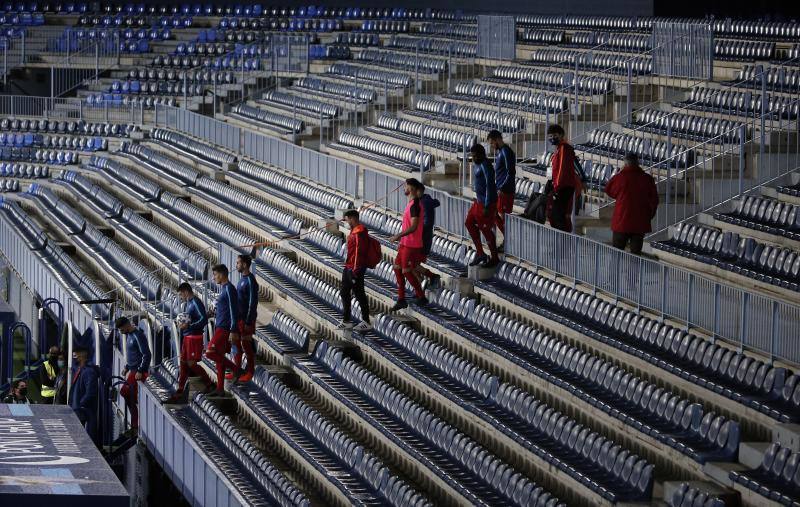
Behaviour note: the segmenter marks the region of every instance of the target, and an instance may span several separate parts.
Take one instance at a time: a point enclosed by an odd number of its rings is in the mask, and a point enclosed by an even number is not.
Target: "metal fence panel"
[[[272,165],[341,191],[351,196],[355,196],[357,191],[358,175],[358,166],[354,164],[278,139],[244,130],[241,131],[242,141],[241,154],[266,164]]]
[[[516,22],[513,16],[503,16],[481,15],[478,16],[477,45],[477,56],[481,58],[512,60],[516,58]]]
[[[756,293],[724,284],[683,269],[627,253],[583,237],[562,232],[516,216],[507,216],[505,250],[508,254],[628,301],[641,308],[683,320],[688,324],[735,344],[762,352],[773,357],[793,362],[800,362],[800,345],[796,339],[800,334],[800,307]]]
[[[653,26],[653,73],[666,76],[708,79],[713,79],[714,36],[713,29],[710,24],[657,22]]]

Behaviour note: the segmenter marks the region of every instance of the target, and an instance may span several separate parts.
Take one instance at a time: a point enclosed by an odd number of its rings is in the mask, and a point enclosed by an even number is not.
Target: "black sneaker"
[[[429,304],[429,302],[427,298],[426,297],[422,297],[420,298],[416,298],[415,301],[415,305],[420,306],[425,306]]]
[[[395,304],[389,311],[391,312],[395,312],[404,309],[408,307],[408,305],[405,299],[399,299]]]
[[[489,258],[485,255],[481,255],[483,256],[476,256],[475,259],[468,265],[471,267],[477,266],[487,261],[488,259]]]
[[[481,265],[481,267],[486,268],[492,268],[496,267],[499,263],[499,259],[490,259]]]
[[[429,280],[429,287],[432,289],[437,289],[441,288],[441,279],[440,275],[435,274],[431,274],[431,275],[428,280]]]

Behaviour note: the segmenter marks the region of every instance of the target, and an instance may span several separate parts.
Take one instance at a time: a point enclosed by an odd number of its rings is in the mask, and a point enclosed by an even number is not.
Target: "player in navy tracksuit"
[[[230,368],[234,373],[234,380],[238,381],[244,372],[225,356],[231,349],[231,343],[239,341],[238,323],[237,318],[239,314],[237,292],[235,286],[228,280],[229,270],[224,264],[217,264],[212,269],[215,281],[220,287],[220,293],[216,303],[215,326],[214,334],[206,350],[206,357],[216,363],[217,377],[217,393],[222,394],[224,390],[225,369]]]
[[[77,367],[72,373],[72,378],[69,395],[69,405],[73,409],[89,435],[95,441],[97,437],[97,430],[98,372],[96,366],[88,365],[89,349],[84,347],[75,347],[73,351],[73,360],[77,363]]]
[[[425,193],[425,187],[423,186],[416,190],[416,194],[424,211],[423,216],[423,253],[425,257],[422,262],[425,262],[432,248],[434,234],[435,218],[436,213],[435,209],[440,206],[440,201]],[[421,264],[417,268],[417,276],[419,280],[423,274],[429,281],[429,288],[437,286],[439,283],[440,277],[429,270]]]
[[[497,207],[496,226],[501,233],[505,235],[505,216],[513,211],[516,185],[515,187],[516,174],[515,170],[516,156],[513,150],[503,141],[502,135],[498,130],[493,130],[489,132],[487,139],[495,152],[495,159],[494,170],[496,179],[497,199]]]
[[[184,312],[190,316],[191,320],[188,324],[183,324],[180,331],[182,336],[180,352],[180,368],[177,389],[167,402],[172,404],[184,401],[189,398],[183,395],[190,371],[201,378],[207,388],[203,392],[207,394],[213,391],[214,385],[200,364],[202,357],[204,343],[203,334],[208,322],[207,311],[202,301],[196,297],[190,284],[185,282],[178,286],[178,292],[185,305]]]
[[[250,271],[252,259],[249,255],[238,255],[236,267],[241,276],[237,289],[237,295],[239,304],[238,327],[240,340],[237,344],[237,351],[234,362],[241,369],[243,351],[247,361],[246,373],[239,378],[239,382],[246,382],[252,379],[254,373],[255,359],[253,340],[257,316],[258,296],[258,284],[255,277]]]
[[[115,320],[115,326],[119,332],[126,335],[126,365],[121,375],[126,378],[125,384],[120,388],[120,393],[126,400],[131,416],[131,429],[138,429],[138,381],[145,381],[149,374],[149,368],[152,356],[148,342],[142,330],[132,324],[127,317],[121,317]]]

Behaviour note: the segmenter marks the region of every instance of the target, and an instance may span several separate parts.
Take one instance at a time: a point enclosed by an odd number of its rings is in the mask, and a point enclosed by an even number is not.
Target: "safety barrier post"
[[[739,128],[740,145],[739,156],[739,170],[738,193],[739,197],[743,194],[744,182],[743,180],[745,167],[745,158],[746,126],[742,124]],[[763,163],[763,159],[758,162]],[[762,131],[762,137],[763,135],[763,129]]]

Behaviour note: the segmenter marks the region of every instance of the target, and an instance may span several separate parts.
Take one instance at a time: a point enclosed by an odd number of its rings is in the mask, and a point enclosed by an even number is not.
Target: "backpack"
[[[367,247],[367,254],[365,263],[366,267],[370,269],[374,269],[378,265],[382,259],[381,250],[381,246],[379,242],[374,238],[368,234],[367,237],[368,244]]]
[[[528,200],[523,215],[526,218],[541,224],[544,224],[546,220],[546,212],[548,196],[549,195],[546,191],[545,193],[533,193]]]

